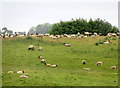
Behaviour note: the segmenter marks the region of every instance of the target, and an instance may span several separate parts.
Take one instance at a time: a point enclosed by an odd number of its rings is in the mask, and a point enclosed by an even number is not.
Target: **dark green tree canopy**
[[[85,32],[89,32],[94,33],[94,32],[99,33],[103,33],[101,34],[106,35],[108,33],[116,33],[118,32],[118,28],[114,26],[113,26],[108,22],[99,18],[93,21],[91,18],[87,23],[87,20],[83,19],[79,19],[81,18],[77,19],[74,20],[73,18],[71,21],[64,21],[66,22],[60,21],[59,23],[53,24],[50,31],[48,32],[51,34],[55,34],[53,35],[60,34],[77,34],[78,32],[82,34]]]

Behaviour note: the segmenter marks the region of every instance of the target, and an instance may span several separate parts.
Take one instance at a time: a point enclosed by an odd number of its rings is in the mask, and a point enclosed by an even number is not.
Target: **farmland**
[[[95,43],[102,39],[106,38],[106,36],[92,37],[91,36],[86,38],[74,39],[65,38],[53,39],[46,36],[47,37],[45,37],[41,39],[34,37],[30,39],[26,37],[11,38],[7,38],[2,40],[2,56],[3,76],[3,86],[117,86],[118,84],[118,79],[117,70],[112,70],[110,67],[114,65],[118,66],[118,39],[116,38],[111,39],[111,43],[109,44],[103,44],[95,45]],[[47,63],[53,64],[57,64],[59,66],[55,68],[48,67],[43,64],[41,64],[39,58],[38,60],[38,56],[42,56],[45,57]],[[28,73],[29,77],[30,78],[19,78],[20,74],[15,73],[11,74],[7,74],[9,73],[7,72],[11,70],[15,72],[20,70],[24,70],[26,72],[22,74]],[[102,67],[98,67],[100,66],[95,66],[96,61],[97,62],[100,61],[104,62]],[[35,50],[29,50],[27,49],[29,45],[33,45],[35,46]],[[67,47],[63,46],[63,43],[67,43],[71,44],[71,47]],[[80,62],[84,59],[86,59],[86,64],[84,65]],[[38,51],[38,47],[43,47],[43,51]],[[88,71],[83,70],[84,67],[92,69]]]

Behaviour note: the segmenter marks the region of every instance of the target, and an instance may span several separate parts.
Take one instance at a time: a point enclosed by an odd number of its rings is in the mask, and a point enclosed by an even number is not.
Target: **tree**
[[[36,33],[35,28],[34,26],[30,28],[29,31],[30,34],[35,34]]]
[[[6,34],[8,32],[7,27],[3,27],[2,30],[3,32],[1,33]]]
[[[79,19],[81,18],[75,20],[73,19],[70,21],[64,21],[66,22],[61,21],[58,23],[53,24],[49,32],[51,34],[55,34],[53,35],[58,34],[77,34],[78,32],[82,34],[85,32],[89,32],[94,33],[94,32],[99,33],[103,33],[101,34],[106,35],[108,33],[114,33],[118,32],[118,28],[113,26],[108,22],[99,18],[93,21],[91,18],[87,23],[87,20],[83,19]]]
[[[7,33],[8,34],[13,34],[13,31],[12,30],[8,30]]]
[[[51,28],[51,24],[47,23],[43,23],[45,24],[40,24],[35,27],[31,27],[29,31],[29,33],[33,33],[33,34],[37,33],[40,34],[44,34],[48,32]]]
[[[1,28],[0,30],[0,34],[2,34]]]

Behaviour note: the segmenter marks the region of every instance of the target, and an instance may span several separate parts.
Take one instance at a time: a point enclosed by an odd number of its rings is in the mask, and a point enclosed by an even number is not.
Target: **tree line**
[[[28,34],[36,34],[36,33],[40,34],[44,34],[48,33],[56,35],[71,34],[77,34],[78,32],[82,34],[85,32],[96,33],[94,32],[98,33],[102,33],[100,34],[105,35],[108,33],[115,33],[119,32],[118,28],[114,26],[113,26],[108,22],[99,18],[95,20],[90,19],[89,21],[85,20],[86,19],[82,19],[78,18],[80,19],[72,19],[69,21],[60,21],[59,23],[51,24],[48,23],[40,24],[36,26],[31,27],[28,32],[30,33]],[[12,30],[8,30],[7,27],[3,27],[1,32],[1,29],[0,31],[0,35],[1,33],[4,34],[13,34],[13,31]],[[26,34],[26,32],[17,32],[21,35]]]
[[[108,33],[116,33],[118,32],[118,28],[114,26],[113,26],[108,22],[99,18],[95,20],[90,19],[89,21],[85,20],[86,19],[82,19],[78,18],[80,19],[74,19],[76,20],[72,19],[69,21],[64,21],[66,22],[61,21],[58,23],[53,24],[50,30],[49,31],[50,34],[55,34],[53,35],[60,34],[58,35],[65,34],[77,34],[78,32],[82,34],[85,32],[96,33],[94,32],[98,33],[102,33],[102,35],[106,35]]]
[[[44,34],[48,32],[51,28],[51,24],[47,23],[43,23],[45,24],[40,24],[35,27],[36,26],[34,26],[29,29],[29,33],[32,34],[36,34],[36,33],[40,34]]]

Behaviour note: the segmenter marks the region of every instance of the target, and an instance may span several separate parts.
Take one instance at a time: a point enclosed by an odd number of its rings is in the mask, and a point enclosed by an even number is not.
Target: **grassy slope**
[[[68,39],[64,38],[60,39],[53,39],[46,37],[41,40],[36,39],[28,40],[20,38],[15,39],[11,40],[3,40],[2,56],[3,58],[3,86],[54,86],[102,86],[116,86],[117,84],[117,75],[113,74],[117,72],[117,70],[112,70],[111,71],[110,66],[115,65],[117,65],[117,44],[118,46],[117,40],[112,40],[112,43],[107,45],[103,45],[95,46],[95,42],[99,41],[99,40],[105,38],[103,37],[92,37],[80,39]],[[53,68],[47,67],[40,63],[39,59],[37,57],[40,55],[44,56],[47,60],[47,62],[51,64],[56,64],[60,66],[56,68]],[[29,78],[21,79],[19,78],[20,74],[10,74],[6,73],[10,70],[16,71],[21,70],[25,70],[25,72],[29,74]],[[98,67],[94,66],[97,61],[102,61],[104,62],[103,67]],[[29,51],[28,52],[27,47],[32,44],[37,48],[33,51]],[[73,46],[69,47],[66,47],[61,44],[64,42],[69,43]],[[87,60],[87,64],[82,66],[81,62],[82,58]],[[91,68],[91,71],[84,71],[82,68],[87,67]],[[37,49],[41,46],[43,47],[43,51],[38,51]]]

